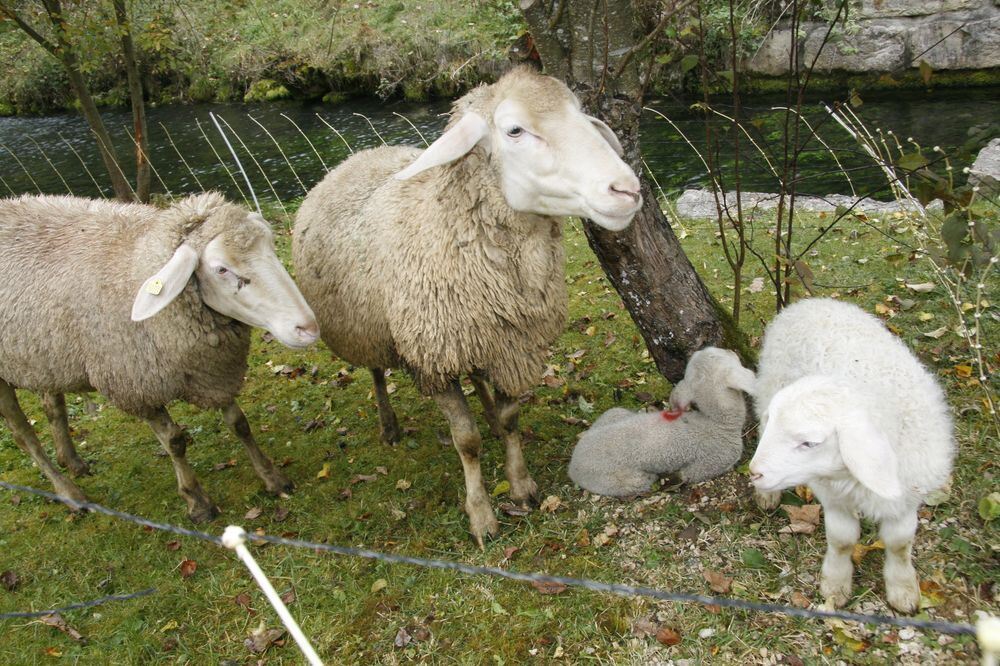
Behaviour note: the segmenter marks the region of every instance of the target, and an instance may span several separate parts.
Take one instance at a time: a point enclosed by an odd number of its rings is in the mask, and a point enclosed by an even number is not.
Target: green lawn
[[[783,603],[818,602],[819,566],[825,546],[823,534],[785,534],[786,513],[762,514],[753,504],[743,462],[739,470],[695,487],[666,487],[644,498],[627,502],[591,497],[575,488],[564,472],[577,436],[594,416],[616,404],[634,408],[666,398],[670,386],[655,370],[632,323],[573,221],[566,229],[571,323],[551,352],[555,376],[528,396],[522,414],[528,463],[544,495],[559,498],[558,509],[517,518],[500,514],[503,532],[481,552],[468,537],[462,505],[462,473],[443,418],[402,373],[392,375],[394,405],[408,434],[395,448],[381,444],[369,374],[332,358],[322,347],[302,353],[255,337],[242,403],[263,446],[298,484],[293,497],[277,500],[264,494],[239,445],[218,416],[177,404],[171,411],[195,436],[189,457],[224,516],[204,528],[217,534],[230,522],[276,534],[413,555],[711,594],[705,571],[732,578],[730,596]],[[531,660],[573,663],[777,663],[800,663],[973,662],[978,654],[972,638],[818,622],[601,595],[576,589],[544,596],[524,583],[257,545],[254,553],[280,593],[295,590],[290,608],[327,663],[519,663]],[[0,587],[0,612],[46,608],[156,586],[154,596],[66,614],[66,621],[88,639],[85,644],[35,620],[0,621],[0,663],[256,663],[243,641],[260,625],[281,625],[235,556],[209,544],[141,528],[98,515],[77,516],[37,497],[0,492],[0,570],[12,570],[21,582],[12,593]],[[888,305],[892,325],[941,380],[953,405],[960,448],[951,495],[942,504],[922,510],[915,554],[930,618],[969,623],[978,608],[997,614],[997,532],[976,514],[979,499],[996,490],[998,444],[984,415],[978,389],[956,369],[969,361],[962,339],[950,332],[937,340],[921,334],[954,322],[942,290],[912,293],[903,284],[933,280],[925,261],[889,262],[900,250],[882,235],[855,220],[831,231],[810,258],[818,295],[836,294],[867,309]],[[92,416],[73,395],[70,418],[82,454],[97,472],[80,483],[93,501],[160,521],[188,525],[169,465],[146,426],[105,404]],[[712,223],[685,223],[684,247],[715,294],[729,303],[728,273]],[[880,551],[868,553],[855,575],[853,611],[884,613]],[[45,481],[0,429],[0,479],[47,489]],[[765,290],[744,295],[743,324],[756,344],[774,298]],[[504,480],[499,442],[486,435],[483,468],[488,490]],[[267,664],[303,663],[291,640],[259,657]],[[667,647],[646,633],[663,625],[677,631],[681,642]],[[999,336],[995,325],[984,345],[995,363]],[[26,409],[45,426],[37,401],[25,394]],[[801,239],[830,219],[806,218]],[[193,576],[182,578],[179,564],[187,558],[198,563]],[[916,301],[907,311],[886,300],[891,295]],[[393,645],[401,627],[413,638],[404,648]],[[996,314],[996,280],[987,298]],[[750,266],[747,284],[763,270]],[[279,365],[303,371],[275,374]],[[288,237],[283,235],[280,250],[287,257]],[[863,542],[877,538],[868,525]]]

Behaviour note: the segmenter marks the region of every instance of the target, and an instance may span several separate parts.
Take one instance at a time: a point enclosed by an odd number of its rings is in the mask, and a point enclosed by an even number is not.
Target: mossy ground
[[[822,526],[813,534],[782,534],[790,519],[781,511],[763,515],[752,503],[743,463],[736,471],[697,487],[666,487],[633,502],[590,497],[568,481],[565,467],[584,422],[617,403],[635,409],[667,397],[670,388],[649,361],[636,330],[573,221],[566,228],[571,323],[551,351],[554,377],[527,396],[522,413],[527,460],[543,495],[560,498],[558,509],[515,518],[500,513],[503,532],[480,552],[466,534],[461,470],[439,413],[403,373],[392,374],[393,402],[408,435],[394,448],[380,443],[369,374],[331,357],[327,350],[292,351],[256,333],[242,403],[262,444],[298,485],[287,500],[267,496],[219,415],[174,404],[172,412],[195,437],[188,456],[224,515],[203,529],[219,534],[231,522],[270,533],[399,553],[709,594],[705,570],[732,578],[731,596],[756,600],[818,603],[818,568],[825,545]],[[813,663],[924,663],[975,662],[977,651],[971,638],[844,625],[615,597],[576,590],[545,596],[524,584],[269,546],[252,547],[279,592],[295,591],[291,609],[327,663],[653,663],[685,658],[695,663],[774,663],[779,654]],[[159,533],[98,515],[79,516],[37,497],[0,492],[0,569],[14,571],[21,582],[13,592],[0,588],[0,612],[45,608],[155,586],[155,596],[66,614],[66,621],[87,638],[85,645],[37,621],[1,620],[0,663],[256,663],[243,641],[261,622],[276,628],[279,622],[241,564],[229,553],[204,542]],[[930,617],[968,623],[977,609],[1000,613],[996,598],[997,533],[975,511],[980,499],[996,489],[998,443],[982,410],[979,391],[954,369],[969,362],[963,342],[952,333],[936,340],[921,333],[954,322],[942,291],[913,294],[903,284],[932,280],[924,262],[889,263],[900,251],[873,226],[845,221],[817,245],[811,261],[819,295],[837,294],[872,311],[878,303],[897,311],[889,322],[942,381],[954,411],[960,449],[950,496],[943,504],[923,509],[915,556]],[[187,525],[169,465],[146,426],[105,404],[93,415],[73,396],[71,422],[80,449],[97,474],[79,482],[92,500],[159,521]],[[685,222],[684,247],[710,288],[725,303],[731,300],[727,271],[712,223]],[[885,612],[879,550],[866,555],[855,576],[853,611]],[[0,479],[47,489],[47,484],[2,428],[0,435]],[[768,288],[745,296],[742,324],[754,340],[773,311]],[[482,467],[489,491],[503,480],[501,447],[487,434]],[[681,641],[670,648],[637,630],[644,620],[676,629]],[[302,663],[290,640],[260,656],[264,664]],[[994,360],[1000,333],[994,325],[984,345]],[[892,295],[917,301],[906,312],[885,301]],[[25,408],[45,426],[37,401],[24,393]],[[830,220],[805,218],[800,239]],[[194,575],[183,579],[178,566],[186,558],[198,563]],[[401,626],[416,638],[403,648],[393,646]],[[288,258],[288,237],[279,224],[279,251]],[[254,507],[262,511],[255,520],[243,517]],[[751,266],[746,284],[763,271]],[[987,300],[1000,298],[993,281]],[[863,542],[877,538],[868,525]],[[302,370],[282,375],[279,366]]]

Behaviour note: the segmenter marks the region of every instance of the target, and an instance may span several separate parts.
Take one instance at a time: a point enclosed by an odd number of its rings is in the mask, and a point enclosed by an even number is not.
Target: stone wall
[[[922,60],[935,70],[974,70],[1000,67],[1000,0],[852,0],[847,27],[838,24],[831,39],[823,49],[816,66],[818,72],[900,72],[919,67]],[[786,73],[793,34],[787,24],[779,23],[771,32],[755,55],[748,61],[747,68],[756,73],[778,76]],[[828,29],[823,23],[803,23],[797,46],[804,67],[811,63]]]

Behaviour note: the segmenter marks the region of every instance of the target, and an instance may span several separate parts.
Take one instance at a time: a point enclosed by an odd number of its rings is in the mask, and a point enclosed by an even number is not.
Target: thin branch
[[[686,0],[686,1],[672,8],[670,11],[663,15],[657,25],[642,40],[627,51],[623,56],[618,67],[614,73],[612,78],[617,78],[621,76],[625,68],[636,54],[646,48],[658,35],[666,26],[669,21],[676,15],[689,6],[693,4],[697,0]]]

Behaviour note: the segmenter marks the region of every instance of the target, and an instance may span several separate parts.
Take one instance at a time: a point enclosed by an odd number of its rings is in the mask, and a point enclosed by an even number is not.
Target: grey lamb
[[[622,408],[614,408],[602,414],[582,436],[574,451],[569,467],[569,475],[577,484],[595,494],[620,497],[646,493],[660,476],[677,472],[683,482],[695,483],[719,476],[733,467],[742,454],[742,431],[747,408],[742,392],[753,393],[754,373],[742,366],[737,355],[730,351],[708,346],[692,355],[683,378],[672,390],[671,403],[676,411],[638,413]]]
[[[20,448],[30,455],[61,496],[83,501],[83,492],[50,462],[18,403],[14,387],[41,392],[53,431],[59,460],[76,476],[89,470],[71,446],[63,394],[97,389],[119,408],[146,421],[172,459],[181,496],[187,501],[189,516],[195,521],[213,518],[218,511],[201,486],[184,454],[190,438],[171,418],[165,406],[178,398],[204,408],[221,408],[225,420],[245,446],[255,470],[272,493],[284,492],[292,485],[257,446],[244,413],[235,401],[245,375],[251,325],[264,327],[287,346],[304,346],[318,339],[316,319],[276,255],[270,229],[262,218],[226,201],[221,195],[212,193],[188,197],[166,209],[65,196],[26,196],[0,201],[0,372],[0,411]]]

